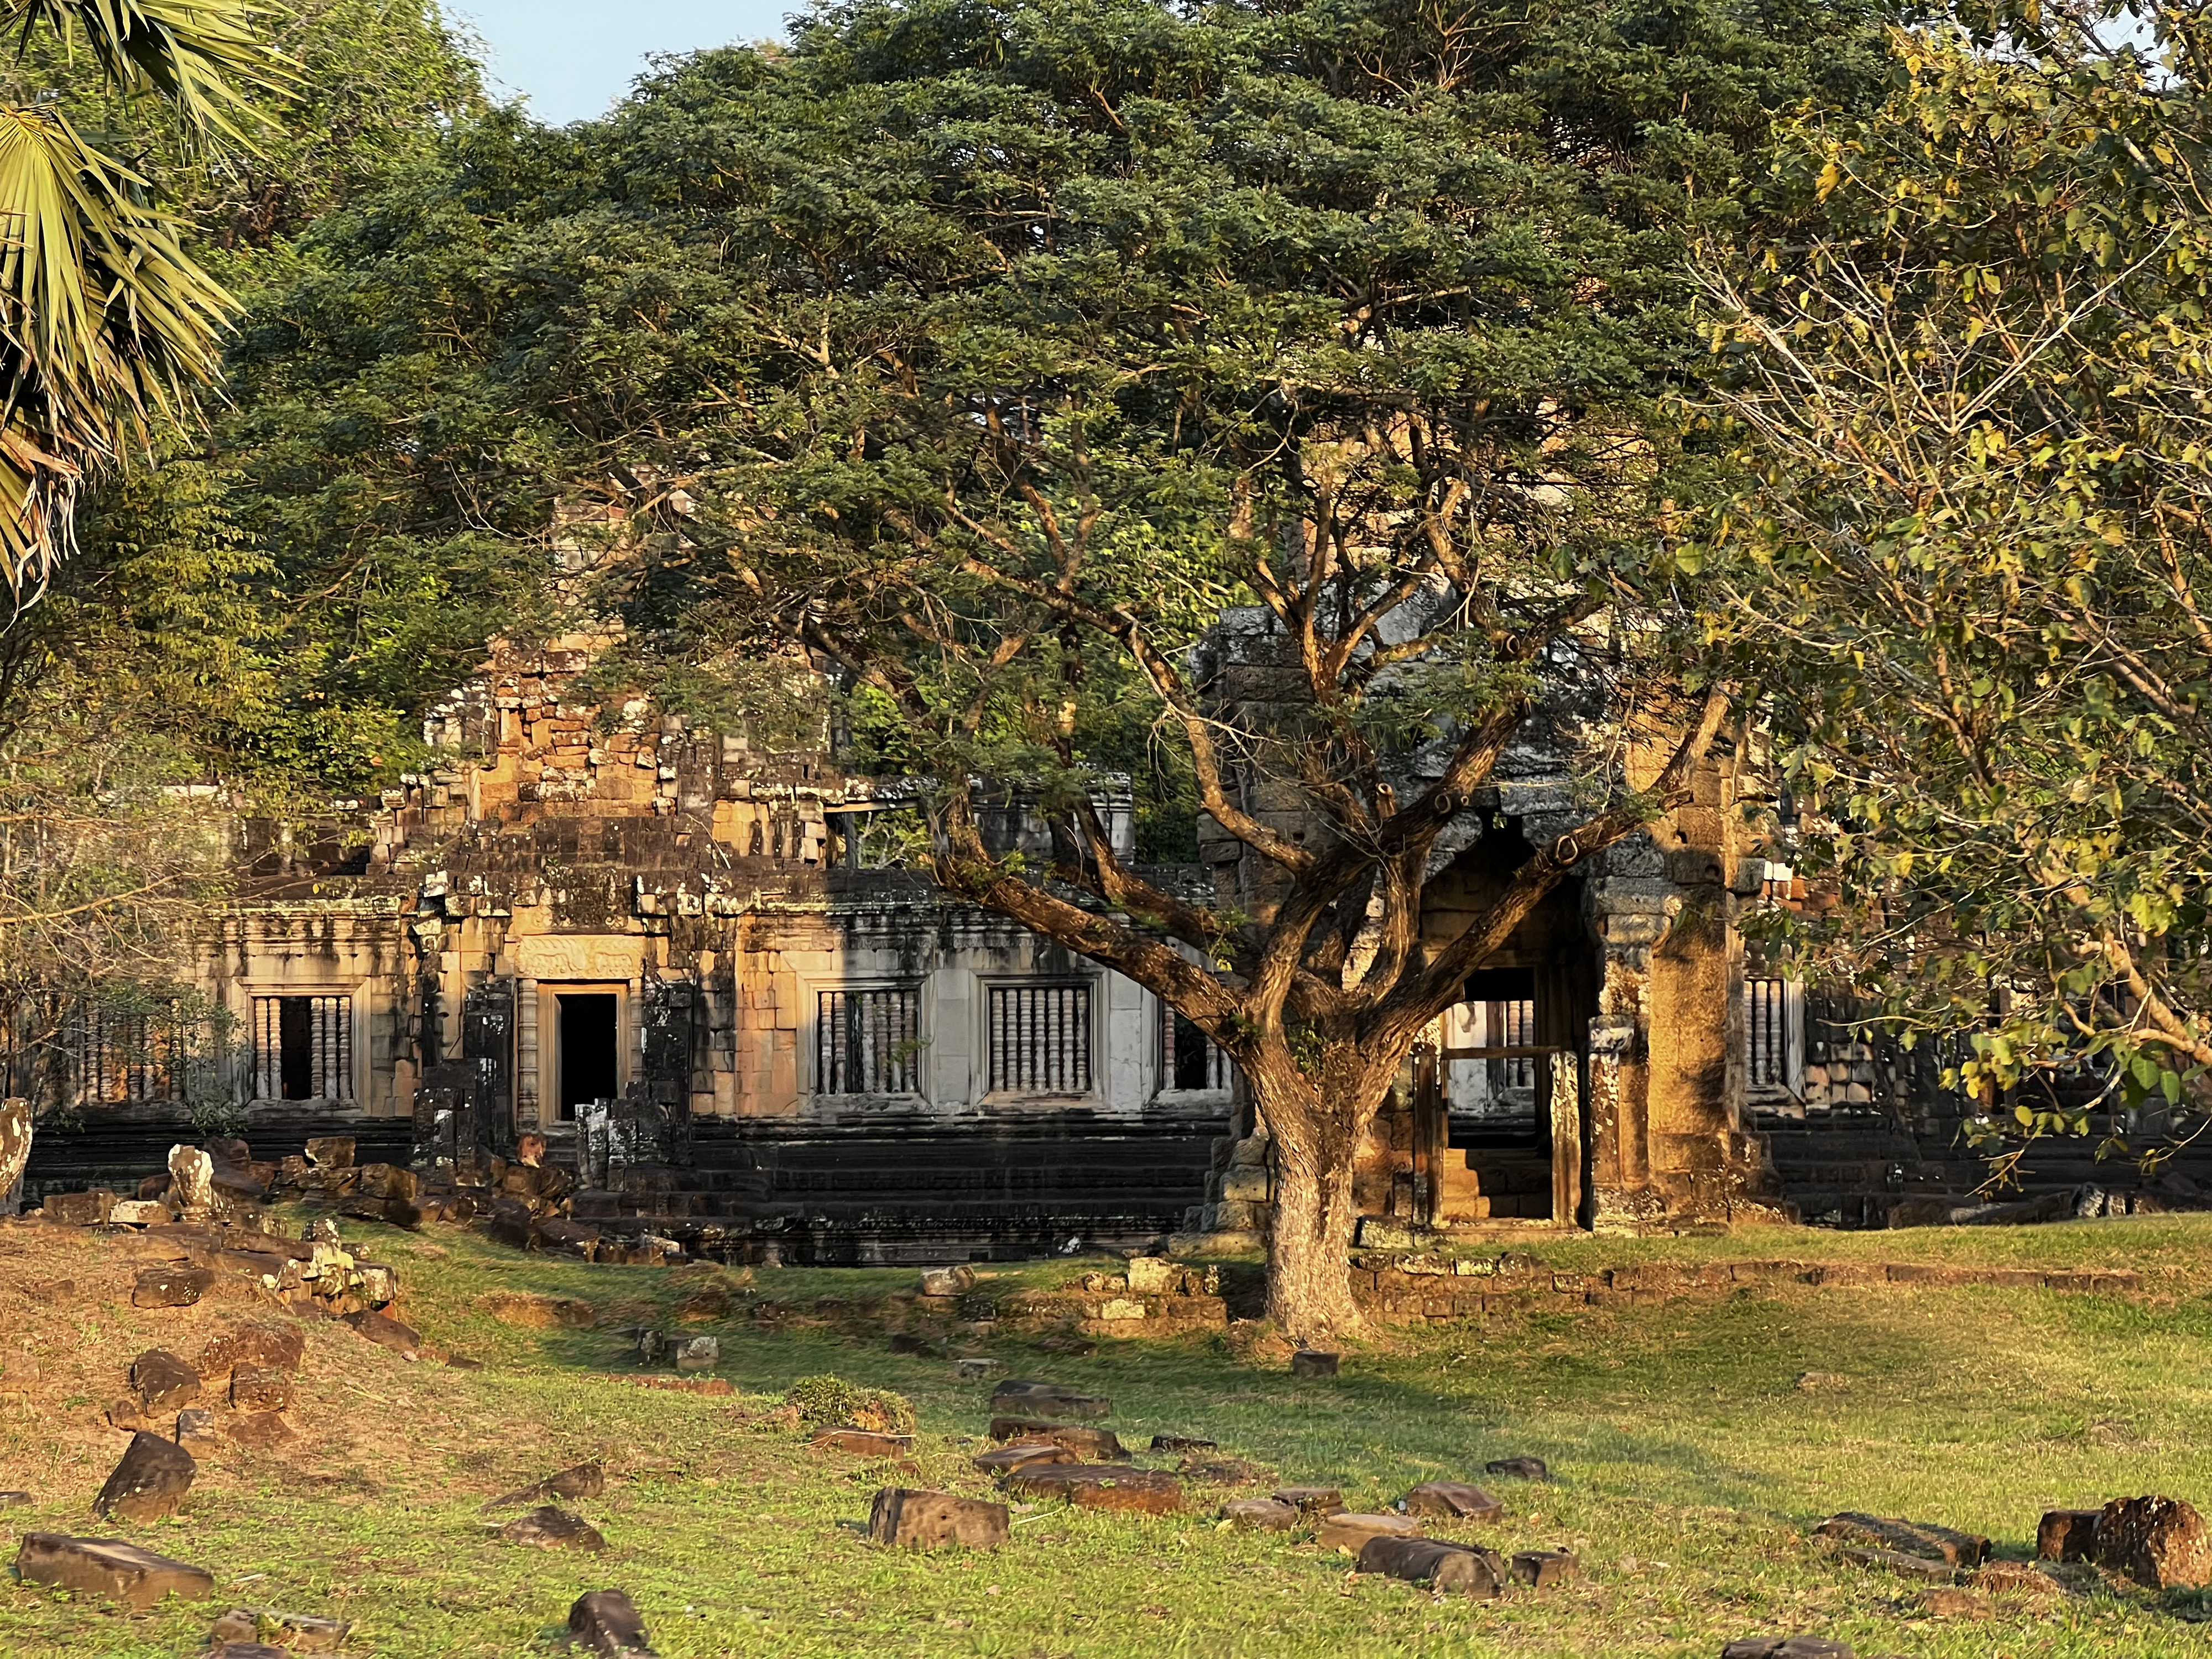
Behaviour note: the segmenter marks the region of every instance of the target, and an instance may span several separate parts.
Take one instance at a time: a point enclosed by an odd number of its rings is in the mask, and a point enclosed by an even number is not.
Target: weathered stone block
[[[1101,1463],[1122,1461],[1129,1455],[1112,1431],[1055,1422],[1047,1419],[994,1417],[988,1424],[988,1437],[995,1441],[1042,1440],[1063,1447],[1085,1459]]]
[[[1073,1464],[1080,1461],[1076,1453],[1065,1447],[1047,1442],[1018,1442],[980,1455],[972,1460],[975,1468],[994,1475],[1011,1474],[1035,1465]]]
[[[833,1427],[817,1431],[811,1443],[816,1449],[836,1450],[860,1455],[886,1458],[903,1457],[911,1454],[914,1437],[908,1434],[882,1433],[848,1427]]]
[[[1358,1563],[1359,1571],[1431,1585],[1436,1590],[1460,1593],[1479,1600],[1494,1599],[1500,1592],[1503,1577],[1493,1555],[1458,1544],[1407,1536],[1376,1534],[1359,1547]]]
[[[1273,1498],[1234,1500],[1223,1504],[1221,1517],[1238,1530],[1289,1531],[1297,1524],[1299,1511],[1291,1505]]]
[[[1504,1514],[1504,1505],[1493,1497],[1472,1485],[1450,1481],[1425,1482],[1409,1490],[1404,1504],[1408,1514],[1421,1516],[1494,1520]]]
[[[869,1534],[878,1543],[914,1547],[988,1547],[1005,1543],[1010,1536],[1007,1506],[929,1491],[893,1488],[878,1492],[872,1509]]]
[[[1179,1512],[1185,1507],[1181,1482],[1169,1474],[1120,1464],[1079,1464],[1033,1465],[1006,1478],[1007,1490],[1041,1498],[1060,1498],[1080,1508],[1158,1515]]]
[[[595,1552],[605,1549],[605,1540],[595,1527],[580,1516],[550,1504],[531,1510],[501,1527],[499,1535],[505,1542],[541,1548],[573,1548]]]
[[[229,1610],[216,1621],[209,1635],[212,1644],[266,1643],[281,1650],[303,1654],[338,1652],[353,1626],[349,1623],[273,1609],[238,1607]]]
[[[196,1304],[214,1284],[216,1274],[207,1267],[185,1262],[166,1263],[142,1269],[134,1279],[132,1305],[143,1308],[184,1307]]]
[[[2094,1553],[2096,1530],[2102,1513],[2097,1510],[2053,1510],[2042,1516],[2038,1532],[2038,1556],[2044,1559],[2069,1561],[2087,1559]]]
[[[15,1564],[18,1575],[25,1583],[45,1584],[116,1601],[137,1611],[149,1608],[172,1592],[190,1601],[208,1595],[214,1588],[214,1575],[204,1569],[166,1558],[121,1540],[78,1538],[51,1533],[29,1533],[22,1538]]]
[[[573,1604],[568,1618],[569,1640],[575,1648],[605,1659],[652,1659],[652,1650],[642,1620],[629,1596],[617,1589],[587,1593]]]
[[[157,1347],[141,1353],[131,1366],[130,1379],[143,1413],[149,1416],[176,1410],[199,1398],[203,1381],[198,1372],[174,1352]]]
[[[1273,1495],[1274,1498],[1306,1515],[1324,1516],[1342,1511],[1345,1507],[1340,1488],[1321,1486],[1286,1486],[1278,1489]]]
[[[1485,1473],[1495,1476],[1541,1482],[1549,1480],[1547,1465],[1543,1459],[1523,1455],[1489,1461],[1485,1466]]]
[[[2212,1541],[2198,1513],[2185,1502],[2156,1495],[2112,1500],[2102,1510],[2095,1530],[2093,1558],[2098,1564],[2154,1589],[2196,1589],[2212,1585]]]
[[[173,1513],[182,1505],[197,1474],[197,1463],[190,1453],[174,1442],[143,1430],[135,1433],[129,1447],[94,1502],[94,1510],[103,1516],[142,1521],[155,1520]]]
[[[1525,1585],[1542,1590],[1575,1581],[1579,1576],[1579,1559],[1571,1553],[1538,1550],[1516,1553],[1511,1559],[1512,1575]]]
[[[1310,1350],[1299,1350],[1291,1355],[1289,1370],[1293,1376],[1305,1378],[1333,1377],[1339,1375],[1340,1354]]]
[[[1990,1542],[1987,1538],[1938,1526],[1845,1511],[1828,1519],[1815,1528],[1816,1535],[1938,1559],[1954,1566],[1975,1566],[1988,1558]]]
[[[1422,1533],[1419,1520],[1408,1516],[1339,1511],[1321,1516],[1316,1529],[1316,1539],[1323,1549],[1342,1549],[1357,1555],[1370,1540],[1379,1537],[1416,1538]]]

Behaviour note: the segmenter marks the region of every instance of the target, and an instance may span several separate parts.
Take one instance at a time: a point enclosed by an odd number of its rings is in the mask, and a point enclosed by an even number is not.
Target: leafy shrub
[[[917,1419],[914,1406],[905,1397],[888,1390],[867,1389],[833,1375],[804,1377],[794,1383],[786,1396],[787,1403],[797,1410],[803,1422],[811,1425],[848,1426],[880,1432],[898,1433],[912,1432]]]

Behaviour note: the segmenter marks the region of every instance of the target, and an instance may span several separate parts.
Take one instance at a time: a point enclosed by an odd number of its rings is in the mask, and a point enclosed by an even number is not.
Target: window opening
[[[1752,1089],[1782,1090],[1788,1088],[1789,1039],[1788,987],[1785,979],[1757,978],[1746,980],[1749,1051],[1748,1083]]]
[[[992,987],[988,1004],[988,1088],[994,1092],[1086,1093],[1091,1086],[1091,990],[1088,985]]]
[[[1230,1062],[1226,1054],[1192,1021],[1167,1005],[1162,1004],[1162,1073],[1170,1089],[1187,1091],[1223,1091],[1230,1089]]]
[[[817,1089],[824,1094],[843,1095],[915,1092],[919,1085],[919,991],[910,988],[820,991],[817,1011]]]
[[[350,1047],[350,998],[333,995],[257,997],[253,1000],[254,1097],[270,1100],[349,1100],[353,1097]]]

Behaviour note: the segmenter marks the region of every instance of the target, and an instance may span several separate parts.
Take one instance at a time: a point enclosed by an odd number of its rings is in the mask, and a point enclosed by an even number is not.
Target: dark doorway
[[[287,1100],[307,1100],[316,1097],[315,1085],[313,998],[289,995],[280,1000],[278,1052],[280,1066],[281,1098]]]
[[[559,1116],[563,1121],[574,1121],[579,1104],[596,1100],[611,1100],[617,1095],[617,997],[612,994],[561,994],[558,1041]]]

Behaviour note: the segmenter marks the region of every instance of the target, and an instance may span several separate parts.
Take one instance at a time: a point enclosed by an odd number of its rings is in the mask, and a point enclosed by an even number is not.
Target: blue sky
[[[496,89],[526,95],[533,114],[555,125],[598,116],[623,94],[652,55],[783,35],[783,14],[802,9],[799,0],[447,0],[447,15],[482,36]]]

